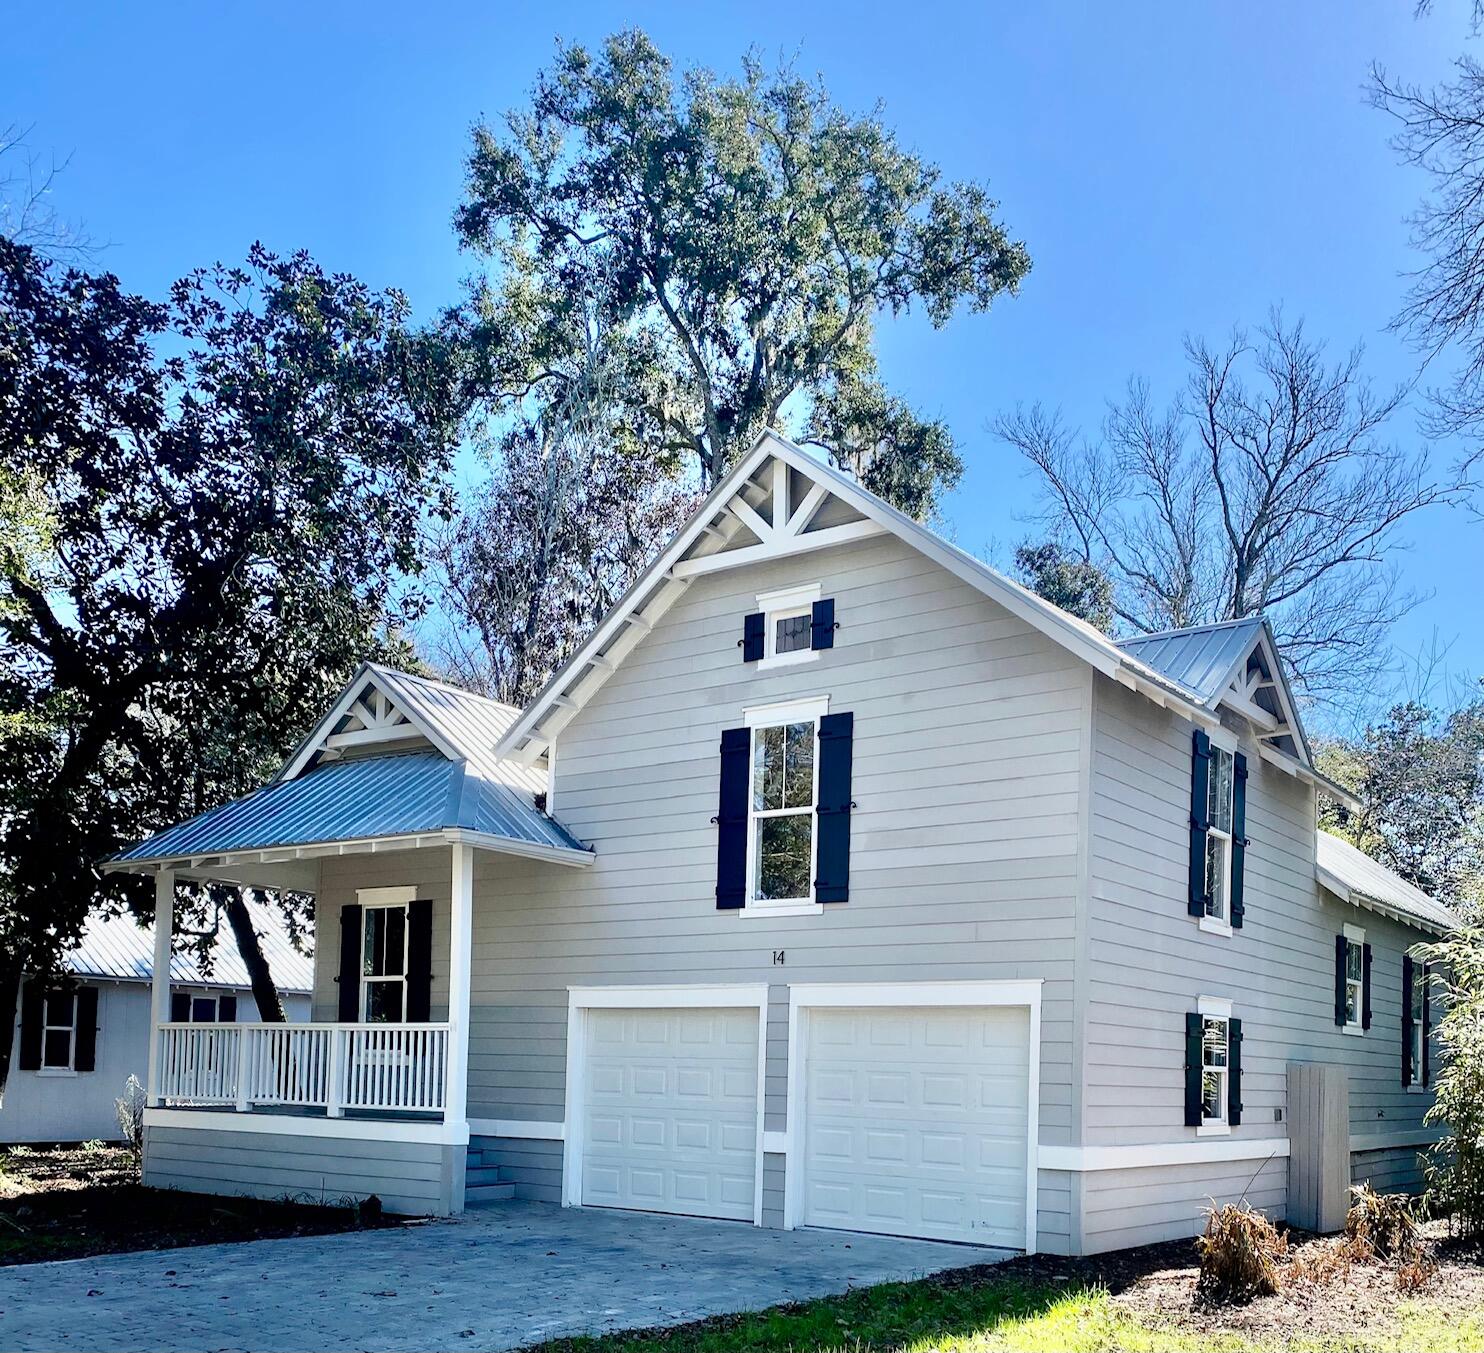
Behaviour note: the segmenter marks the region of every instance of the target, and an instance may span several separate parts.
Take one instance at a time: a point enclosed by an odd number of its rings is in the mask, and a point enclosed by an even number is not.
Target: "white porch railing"
[[[446,1106],[450,1026],[445,1023],[395,1024],[205,1024],[169,1023],[160,1025],[160,1095],[166,1104],[232,1105],[242,1112],[258,1107],[323,1108],[329,1117],[341,1116],[347,1110],[381,1112],[442,1112]]]

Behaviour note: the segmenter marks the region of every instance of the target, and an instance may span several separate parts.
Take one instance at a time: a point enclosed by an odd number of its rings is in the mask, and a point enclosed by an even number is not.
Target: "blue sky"
[[[1411,378],[1414,359],[1385,329],[1413,265],[1405,219],[1425,186],[1388,151],[1386,119],[1363,103],[1363,79],[1373,58],[1422,83],[1441,78],[1468,36],[1459,0],[1418,21],[1409,2],[1090,5],[649,4],[544,6],[365,3],[354,4],[25,6],[10,10],[0,54],[0,122],[35,123],[34,144],[73,155],[56,204],[111,244],[102,261],[131,287],[155,295],[189,266],[242,257],[254,238],[279,251],[305,246],[327,266],[405,290],[423,316],[454,300],[471,261],[457,253],[450,226],[471,122],[521,103],[558,37],[594,43],[617,27],[641,25],[674,60],[731,71],[749,45],[820,73],[840,104],[862,110],[880,100],[902,139],[958,177],[986,180],[1035,261],[1021,296],[936,332],[918,318],[883,325],[880,346],[887,380],[925,412],[946,418],[963,446],[969,472],[945,510],[959,544],[1000,558],[1027,532],[1035,485],[986,431],[990,417],[1022,400],[1043,399],[1090,426],[1135,371],[1165,395],[1182,379],[1181,339],[1188,332],[1218,337],[1280,304],[1339,352],[1363,340],[1369,373],[1381,384]],[[1402,564],[1407,585],[1430,595],[1396,631],[1402,653],[1444,642],[1455,676],[1484,675],[1479,570],[1484,526],[1455,510],[1415,518]],[[1419,436],[1410,416],[1396,423],[1396,439],[1412,445]]]

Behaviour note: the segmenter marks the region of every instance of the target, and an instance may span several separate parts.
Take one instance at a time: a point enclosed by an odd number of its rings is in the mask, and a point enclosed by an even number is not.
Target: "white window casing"
[[[1230,1096],[1230,1021],[1232,1017],[1232,1002],[1225,998],[1200,996],[1197,1008],[1202,1020],[1202,1121],[1197,1130],[1197,1136],[1229,1135],[1228,1108]],[[1207,1109],[1214,1105],[1214,1112]]]
[[[1346,1022],[1342,1027],[1344,1033],[1354,1036],[1364,1036],[1364,949],[1366,933],[1364,928],[1346,923],[1343,928],[1346,945],[1345,989],[1346,995]]]
[[[745,918],[821,914],[824,906],[812,896],[812,883],[817,870],[819,742],[819,721],[829,710],[829,695],[818,695],[744,709],[744,724],[752,731],[749,755],[747,856],[745,904],[736,914]],[[759,738],[769,730],[808,723],[812,729],[811,781],[806,804],[771,809],[758,807]],[[787,817],[806,819],[810,829],[805,894],[794,898],[760,898],[759,860],[761,835],[769,821]]]
[[[810,640],[813,603],[822,598],[822,585],[819,581],[760,594],[756,597],[757,607],[764,616],[764,653],[757,667],[762,670],[813,661],[819,657]],[[780,622],[797,621],[803,618],[805,643],[786,652],[779,649]]]

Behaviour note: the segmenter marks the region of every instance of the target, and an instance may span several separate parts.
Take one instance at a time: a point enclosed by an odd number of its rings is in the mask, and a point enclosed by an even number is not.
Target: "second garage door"
[[[709,1009],[595,1009],[588,1012],[583,1088],[582,1199],[583,1204],[752,1221],[754,1217],[758,1139],[758,1011],[754,1008]]]
[[[1030,1014],[1025,1007],[816,1009],[808,1012],[802,1174],[802,1221],[807,1225],[1021,1248],[1025,1242]]]

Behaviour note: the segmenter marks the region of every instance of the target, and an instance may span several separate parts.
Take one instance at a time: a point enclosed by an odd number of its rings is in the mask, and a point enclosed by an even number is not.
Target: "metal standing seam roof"
[[[1366,905],[1435,931],[1449,931],[1457,928],[1459,921],[1452,911],[1347,841],[1321,829],[1317,838],[1315,874],[1321,884],[1343,900],[1359,905]]]
[[[322,844],[459,829],[505,839],[513,844],[589,856],[586,846],[535,804],[535,795],[546,787],[542,768],[518,766],[494,755],[494,746],[520,713],[512,707],[444,683],[364,663],[344,689],[357,690],[368,682],[379,684],[414,727],[436,745],[432,749],[396,751],[322,761],[290,779],[278,778],[257,791],[166,829],[113,857],[116,864],[296,845]],[[325,731],[323,721],[288,764]]]
[[[1235,667],[1245,656],[1264,627],[1260,616],[1240,619],[1155,634],[1134,636],[1117,642],[1120,649],[1159,671],[1209,704],[1223,694]]]
[[[78,977],[127,981],[150,981],[153,968],[153,931],[141,928],[128,913],[111,917],[95,916],[90,919],[79,944],[62,959],[66,968]],[[246,901],[265,956],[280,991],[308,994],[313,989],[313,959],[293,948],[280,913],[270,904],[250,898]],[[225,919],[212,945],[209,973],[193,950],[171,954],[170,981],[184,985],[250,989],[251,982]]]
[[[508,787],[476,775],[465,761],[450,761],[437,750],[399,753],[323,763],[294,780],[280,781],[165,830],[114,857],[119,863],[405,835],[461,828],[542,847],[586,853],[581,843],[552,819],[525,804]]]

